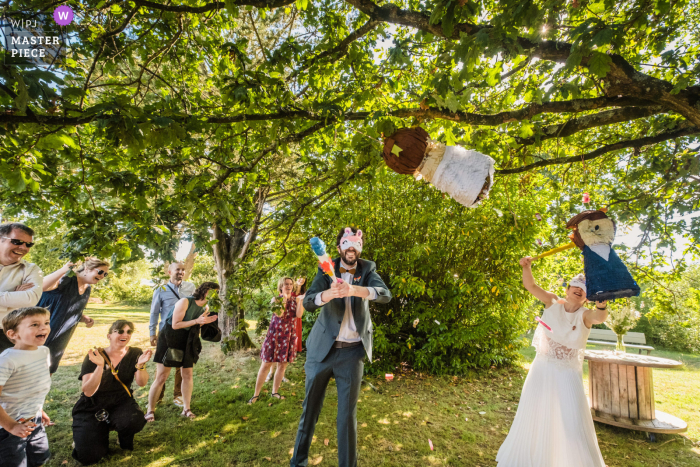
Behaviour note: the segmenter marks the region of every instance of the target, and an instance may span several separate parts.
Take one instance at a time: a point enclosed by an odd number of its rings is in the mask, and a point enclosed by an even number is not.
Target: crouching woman
[[[151,351],[128,346],[135,328],[132,322],[124,320],[117,320],[111,326],[108,334],[109,346],[105,348],[91,349],[83,362],[79,378],[82,382],[82,395],[72,410],[74,447],[72,457],[84,465],[95,464],[108,454],[109,434],[111,430],[117,431],[120,448],[133,451],[135,434],[141,431],[145,426],[144,414],[133,397],[131,386],[134,380],[138,386],[143,387],[147,384],[149,376],[144,364],[151,359]]]

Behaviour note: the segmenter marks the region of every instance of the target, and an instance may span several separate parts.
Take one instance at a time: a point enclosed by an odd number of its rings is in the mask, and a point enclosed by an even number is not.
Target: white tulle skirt
[[[599,449],[594,425],[582,382],[582,361],[562,361],[542,355],[538,352],[525,381],[515,418],[506,439],[500,448],[496,460],[499,467],[604,467],[605,463]]]

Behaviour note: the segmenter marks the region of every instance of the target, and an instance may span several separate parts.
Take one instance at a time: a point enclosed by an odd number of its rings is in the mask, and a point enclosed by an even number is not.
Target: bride
[[[583,306],[586,301],[586,287],[584,275],[579,274],[568,283],[565,300],[537,285],[531,271],[532,257],[520,259],[520,264],[523,269],[523,285],[533,295],[547,306],[542,315],[542,320],[551,330],[547,329],[542,323],[538,325],[532,343],[537,352],[524,384],[516,415],[508,435],[501,447],[496,458],[499,467],[604,467],[605,463],[601,455],[592,418],[582,382],[583,355],[592,324],[604,323],[608,313],[606,302],[596,302],[596,309],[588,309]]]

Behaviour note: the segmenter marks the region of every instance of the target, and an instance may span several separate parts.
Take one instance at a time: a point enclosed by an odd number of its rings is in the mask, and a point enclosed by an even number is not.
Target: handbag
[[[178,364],[181,364],[184,358],[184,351],[176,348],[169,347],[165,354],[162,362],[164,366],[168,367],[179,366]]]
[[[217,321],[213,321],[215,322],[204,324],[206,325],[201,326],[200,333],[202,339],[211,342],[220,342],[222,338],[222,334]]]

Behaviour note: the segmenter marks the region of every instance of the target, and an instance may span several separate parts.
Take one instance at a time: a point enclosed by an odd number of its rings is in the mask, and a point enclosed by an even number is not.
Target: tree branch
[[[664,108],[660,106],[651,106],[647,107],[629,107],[606,111],[584,116],[580,118],[570,120],[562,124],[550,125],[541,129],[541,134],[538,138],[534,137],[526,138],[515,138],[518,143],[524,145],[528,145],[533,144],[537,141],[542,141],[553,138],[565,137],[590,128],[610,125],[615,123],[619,123],[647,117],[665,112]]]
[[[531,104],[520,109],[492,114],[482,114],[466,112],[453,112],[436,108],[406,108],[387,111],[386,115],[402,118],[419,117],[425,119],[443,119],[473,125],[495,126],[506,123],[528,119],[542,113],[574,113],[599,109],[607,107],[652,106],[653,102],[631,97],[599,97],[595,98],[547,102],[540,104]],[[281,119],[301,119],[321,121],[331,120],[325,115],[303,110],[285,110],[274,113],[244,114],[229,116],[206,116],[200,117],[204,123],[215,124],[224,124],[248,121],[269,121]],[[25,115],[0,115],[0,123],[43,123],[49,125],[57,125],[74,126],[92,122],[101,117],[93,115],[86,117],[66,117],[46,115],[31,116]],[[374,112],[348,112],[340,120],[350,121],[364,120],[370,117]],[[187,120],[193,116],[189,115],[181,117],[171,117],[175,121]]]
[[[102,37],[104,39],[113,36],[117,35],[123,31],[128,25],[138,11],[140,6],[136,5],[133,10],[131,10],[122,25],[115,29],[111,31],[106,32]]]
[[[673,131],[660,133],[658,135],[636,139],[623,141],[603,146],[596,150],[580,156],[564,157],[544,160],[528,165],[511,169],[496,170],[496,175],[504,175],[527,172],[537,168],[553,165],[557,165],[580,162],[594,159],[613,151],[632,147],[637,148],[647,146],[661,142],[681,137],[700,134],[700,128],[689,125]]]
[[[225,3],[216,1],[200,6],[178,5],[167,5],[145,0],[135,0],[136,6],[142,6],[154,10],[160,10],[172,12],[189,13],[204,13],[215,10],[220,10],[225,8]],[[240,6],[252,6],[258,8],[267,8],[271,9],[292,4],[296,0],[231,0],[229,4]]]
[[[617,54],[610,54],[610,70],[604,78],[608,85],[605,90],[607,96],[635,96],[653,101],[679,113],[696,126],[700,128],[700,110],[696,105],[700,100],[700,86],[690,87],[676,94],[672,93],[674,87],[671,82],[649,76],[637,70],[624,58]],[[458,40],[462,34],[471,35],[485,29],[492,29],[491,25],[478,25],[467,23],[455,24],[451,35],[447,36],[444,32],[441,24],[430,24],[430,18],[426,13],[410,10],[404,10],[391,3],[379,7],[371,0],[345,0],[350,4],[372,18],[378,18],[386,22],[415,28],[451,40]],[[512,39],[522,53],[545,60],[563,63],[570,57],[573,44],[556,41],[541,41],[537,42],[525,37],[517,36]],[[587,68],[592,55],[584,55],[580,61],[580,65]]]
[[[302,72],[313,66],[314,63],[327,57],[339,54],[333,61],[335,61],[347,53],[348,47],[351,43],[361,38],[376,27],[381,21],[374,19],[370,19],[362,26],[348,35],[347,37],[336,46],[304,61],[300,68],[294,71],[288,78],[292,79]]]

